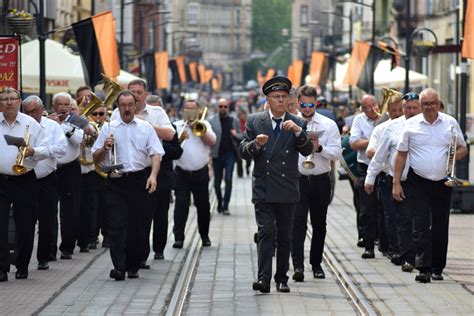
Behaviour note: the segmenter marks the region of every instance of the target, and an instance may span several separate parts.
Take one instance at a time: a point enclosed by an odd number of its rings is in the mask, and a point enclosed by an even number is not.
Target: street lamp
[[[406,37],[407,41],[406,43],[405,66],[406,70],[405,75],[405,87],[404,89],[405,93],[408,93],[410,88],[409,85],[409,80],[410,60],[412,48],[412,44],[413,38],[421,32],[424,31],[428,32],[432,34],[434,38],[434,47],[433,45],[425,46],[426,48],[420,55],[424,57],[428,55],[431,49],[435,47],[438,43],[436,34],[430,29],[426,28],[417,28],[408,36]]]
[[[351,8],[349,15],[348,16],[341,14],[338,13],[334,11],[328,10],[326,10],[320,11],[324,14],[332,14],[339,17],[349,19],[349,51],[352,52],[352,47],[353,37],[352,39],[353,33],[353,13]],[[352,99],[352,85],[349,85],[349,97],[351,101]]]
[[[344,3],[346,2],[363,6],[368,7],[372,9],[372,47],[375,47],[375,41],[376,25],[375,20],[376,22],[376,0],[372,0],[372,4],[370,5],[359,1],[353,0],[351,1],[343,1],[340,3]],[[375,89],[374,80],[374,72],[370,77],[370,93],[374,95],[374,87]],[[372,71],[375,72],[375,54],[372,54],[371,59],[371,61]]]

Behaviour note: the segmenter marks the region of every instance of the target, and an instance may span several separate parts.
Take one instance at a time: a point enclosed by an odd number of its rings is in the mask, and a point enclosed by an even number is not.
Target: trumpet
[[[305,169],[313,169],[315,166],[314,162],[312,161],[313,155],[313,153],[306,157],[306,158],[302,163],[302,167]]]
[[[26,128],[24,136],[24,145],[19,147],[19,152],[16,159],[16,163],[12,166],[12,170],[15,174],[20,175],[27,173],[27,169],[24,165],[24,161],[26,154],[26,152],[30,138],[29,125],[26,125]]]
[[[192,132],[195,136],[200,137],[201,137],[207,132],[207,128],[204,122],[204,120],[206,116],[207,110],[209,108],[205,107],[202,114],[201,118],[192,125]]]
[[[448,157],[446,165],[446,180],[444,184],[449,187],[460,186],[467,186],[471,183],[467,180],[459,179],[455,177],[455,167],[456,161],[455,157],[457,148],[457,135],[454,130],[454,127],[451,127],[451,134],[450,141],[448,149]]]
[[[118,164],[117,161],[117,149],[115,139],[111,150],[108,151],[108,163],[107,165],[103,165],[101,168],[103,172],[108,173],[109,178],[119,178],[123,175],[121,171],[119,170],[124,168],[123,164]],[[111,137],[114,137],[112,133]]]

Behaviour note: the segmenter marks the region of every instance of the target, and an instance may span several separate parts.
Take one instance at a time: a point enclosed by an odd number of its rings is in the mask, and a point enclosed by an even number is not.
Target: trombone
[[[23,175],[27,172],[27,168],[24,165],[24,161],[26,154],[26,152],[30,138],[29,125],[26,125],[26,128],[24,136],[24,145],[20,146],[19,148],[19,152],[16,159],[16,163],[12,166],[12,170],[15,174],[19,175]]]
[[[207,110],[209,108],[205,107],[202,114],[201,118],[192,125],[192,132],[195,136],[200,137],[201,137],[207,132],[207,128],[204,122],[204,120],[206,116]]]

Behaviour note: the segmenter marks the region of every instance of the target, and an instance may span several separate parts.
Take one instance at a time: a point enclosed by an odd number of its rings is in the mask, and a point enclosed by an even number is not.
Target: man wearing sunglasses
[[[393,196],[396,201],[406,200],[413,213],[413,233],[416,251],[415,265],[419,272],[415,280],[421,283],[427,283],[432,280],[443,280],[442,273],[446,265],[448,242],[449,217],[452,191],[452,187],[446,186],[446,169],[448,158],[448,150],[453,134],[457,135],[457,148],[453,159],[458,160],[464,158],[467,153],[467,147],[458,123],[453,117],[440,112],[440,98],[438,93],[435,89],[427,88],[420,93],[421,114],[415,116],[406,122],[397,146],[397,154],[394,166],[393,187]],[[403,170],[408,162],[409,169],[404,189],[401,184]]]
[[[247,120],[246,127],[240,147],[240,152],[243,159],[254,160],[252,196],[258,228],[258,281],[253,283],[253,289],[262,293],[269,293],[272,270],[272,262],[275,234],[277,234],[276,271],[274,277],[277,291],[286,293],[290,292],[287,276],[291,243],[291,233],[293,214],[300,195],[298,182],[299,178],[298,165],[299,152],[305,156],[311,154],[313,146],[306,135],[306,122],[288,112],[288,100],[292,82],[286,77],[277,76],[265,82],[262,89],[267,98],[269,110],[250,115]]]
[[[316,89],[310,86],[302,86],[297,92],[299,110],[307,125],[307,132],[313,145],[313,153],[308,157],[299,154],[298,168],[300,175],[299,181],[300,199],[296,206],[294,217],[292,240],[292,258],[294,269],[293,279],[301,283],[304,279],[304,245],[309,211],[313,232],[313,237],[311,241],[310,260],[314,278],[324,279],[325,275],[321,265],[326,233],[326,221],[327,211],[330,200],[331,187],[329,173],[331,169],[331,161],[337,160],[341,151],[341,137],[335,121],[323,115],[316,112],[316,100],[317,94]],[[315,164],[313,168],[308,169],[302,164],[309,161]]]

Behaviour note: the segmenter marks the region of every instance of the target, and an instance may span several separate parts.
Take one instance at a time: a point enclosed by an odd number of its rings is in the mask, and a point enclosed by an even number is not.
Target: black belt
[[[17,179],[28,176],[33,172],[35,171],[33,169],[23,174],[19,175],[14,175],[0,174],[0,179],[2,180]]]
[[[181,174],[188,175],[194,175],[202,172],[208,169],[206,164],[203,168],[193,171],[191,171],[185,170],[178,166],[175,167],[176,172]]]
[[[325,178],[329,176],[329,172],[324,173],[319,175],[301,175],[301,177],[304,177],[308,179],[315,180],[321,179]]]
[[[64,164],[57,164],[57,168],[62,168],[70,165],[76,162],[78,162],[78,160],[76,159],[72,161]]]
[[[121,172],[122,176],[118,178],[116,178],[115,179],[121,179],[119,178],[130,177],[145,175],[146,171],[147,170],[143,169],[139,171],[123,172]],[[109,177],[109,179],[114,179],[112,178]]]

